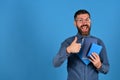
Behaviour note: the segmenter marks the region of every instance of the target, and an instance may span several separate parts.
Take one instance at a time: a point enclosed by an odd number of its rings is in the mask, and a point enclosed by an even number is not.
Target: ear
[[[76,21],[74,21],[74,25],[76,28]]]

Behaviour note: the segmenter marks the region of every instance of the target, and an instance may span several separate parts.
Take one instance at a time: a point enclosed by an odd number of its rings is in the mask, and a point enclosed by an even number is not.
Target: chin
[[[82,30],[78,29],[78,31],[81,35],[86,36],[88,36],[90,33],[90,28],[88,31],[84,32]]]
[[[82,32],[83,37],[84,36],[88,36],[89,34],[89,32],[83,32],[85,33]]]

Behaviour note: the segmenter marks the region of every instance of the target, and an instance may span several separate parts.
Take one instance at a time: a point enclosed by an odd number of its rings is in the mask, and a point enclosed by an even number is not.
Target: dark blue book
[[[78,54],[79,57],[86,65],[90,63],[90,62],[87,55],[90,49],[92,43],[97,43],[97,39],[92,38],[88,37],[87,37],[82,40],[81,41],[81,45],[82,43],[81,48],[81,49],[79,53]]]
[[[78,54],[81,60],[87,65],[90,63],[89,57],[93,52],[97,52],[95,53],[99,54],[102,48],[103,47],[97,44],[97,40],[93,38],[85,38],[84,43],[83,41],[82,47],[79,53]]]
[[[90,54],[91,56],[93,52],[97,53],[99,55],[102,49],[102,46],[99,45],[95,43],[92,43],[89,51],[87,55],[87,58],[82,58],[83,62],[87,65],[91,62],[90,61],[88,58],[90,57]]]

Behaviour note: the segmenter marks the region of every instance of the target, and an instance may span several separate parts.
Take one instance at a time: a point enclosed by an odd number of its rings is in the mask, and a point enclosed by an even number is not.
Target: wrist
[[[102,65],[100,62],[99,65],[98,64],[97,69],[99,69]]]

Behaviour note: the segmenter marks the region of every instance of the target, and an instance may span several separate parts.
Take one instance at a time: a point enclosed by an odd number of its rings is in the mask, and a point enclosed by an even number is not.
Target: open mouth
[[[87,25],[83,26],[81,26],[82,33],[83,32],[87,32],[89,29]]]

